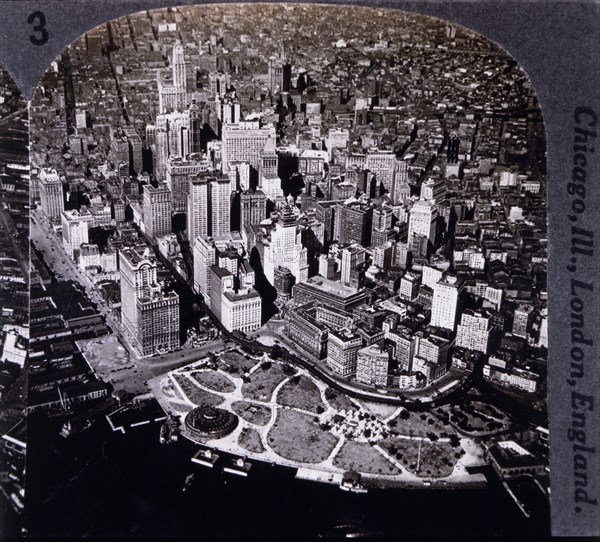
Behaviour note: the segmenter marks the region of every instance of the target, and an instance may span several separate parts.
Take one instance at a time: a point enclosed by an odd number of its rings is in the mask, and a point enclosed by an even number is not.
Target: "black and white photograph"
[[[30,103],[31,227],[31,338],[28,385],[27,532],[34,536],[189,535],[471,535],[548,534],[547,296],[546,141],[541,106],[527,74],[502,47],[466,28],[435,18],[388,9],[294,4],[217,4],[152,10],[115,19],[86,33],[64,50],[43,76]]]
[[[579,53],[591,39],[589,19],[582,18],[577,49],[572,13],[584,13],[585,0],[536,8],[534,3],[500,15],[494,2],[347,5],[334,3],[225,3],[186,5],[151,0],[101,9],[77,0],[71,11],[27,2],[23,8],[5,3],[3,14],[20,21],[0,35],[0,167],[0,537],[454,537],[589,534],[597,506],[597,394],[590,386],[597,371],[599,309],[593,234],[597,228],[597,111],[583,68],[598,61]]]
[[[28,118],[26,102],[9,74],[0,68],[0,491],[0,532],[14,534],[20,533],[23,526],[23,514],[25,502],[25,455],[27,443],[26,413],[27,367],[29,328],[29,191]]]

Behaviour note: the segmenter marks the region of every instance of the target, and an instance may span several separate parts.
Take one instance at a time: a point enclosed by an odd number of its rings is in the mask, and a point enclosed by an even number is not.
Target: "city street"
[[[351,385],[347,385],[345,381],[330,371],[324,360],[319,361],[288,338],[285,332],[285,320],[271,320],[253,334],[249,334],[249,338],[259,340],[262,338],[266,339],[263,343],[268,344],[278,343],[292,353],[304,359],[306,362],[333,379],[342,387],[349,391],[356,390],[372,395],[374,399],[382,396],[375,393],[372,387],[352,381]],[[423,389],[411,390],[404,390],[395,394],[391,394],[388,396],[400,395],[407,398],[418,399],[424,402],[431,401],[437,397],[442,389],[448,390],[452,388],[451,382],[459,382],[465,379],[456,376],[452,373],[447,373],[445,376],[435,381],[429,386]]]
[[[47,265],[56,275],[59,280],[72,280],[84,287],[87,297],[95,304],[98,311],[104,318],[121,345],[127,350],[131,371],[127,370],[123,364],[115,363],[109,370],[119,370],[122,377],[116,380],[125,390],[129,387],[125,376],[134,372],[138,373],[136,380],[145,380],[175,367],[196,361],[210,352],[217,352],[223,349],[223,340],[212,341],[196,348],[183,348],[177,351],[149,357],[140,357],[124,338],[123,331],[119,320],[114,311],[108,307],[88,277],[78,269],[70,258],[66,255],[60,237],[52,231],[45,216],[37,209],[32,211],[31,238],[34,244],[40,251]],[[109,379],[115,381],[114,377]]]

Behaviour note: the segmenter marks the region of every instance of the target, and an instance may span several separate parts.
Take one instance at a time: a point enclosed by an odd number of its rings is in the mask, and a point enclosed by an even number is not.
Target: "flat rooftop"
[[[343,298],[350,297],[357,294],[357,290],[338,281],[331,280],[320,276],[315,276],[310,278],[305,283],[300,283],[315,289],[321,290],[327,293]]]

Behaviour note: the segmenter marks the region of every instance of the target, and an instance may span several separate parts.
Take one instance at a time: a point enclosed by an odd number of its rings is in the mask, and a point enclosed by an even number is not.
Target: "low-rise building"
[[[328,332],[321,323],[318,322],[315,316],[314,306],[313,302],[287,311],[285,319],[285,330],[288,337],[310,354],[319,359],[324,359],[327,355],[327,346]]]
[[[488,456],[493,467],[501,478],[509,478],[521,476],[525,474],[533,474],[531,475],[543,474],[545,467],[544,460],[528,451],[517,443],[511,440],[496,442],[488,448]]]

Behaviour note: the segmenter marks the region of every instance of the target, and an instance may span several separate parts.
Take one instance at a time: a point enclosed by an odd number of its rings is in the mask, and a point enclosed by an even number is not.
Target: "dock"
[[[125,405],[105,416],[112,430],[116,432],[122,432],[123,434],[128,430],[132,429],[152,423],[164,422],[167,418],[166,414],[156,399],[150,399],[137,403]]]
[[[519,498],[511,489],[507,482],[505,480],[501,480],[502,485],[509,495],[518,507],[520,511],[525,518],[530,518],[530,514],[525,505]]]
[[[200,449],[192,456],[191,460],[192,462],[212,469],[219,459],[221,457],[209,449]]]
[[[324,483],[340,484],[342,481],[342,475],[338,473],[329,472],[320,470],[303,467],[297,469],[296,478],[301,479],[312,481],[316,481]]]
[[[235,474],[240,476],[247,477],[249,472],[253,465],[244,458],[241,457],[236,459],[231,459],[228,463],[223,469],[223,471],[228,473]]]

